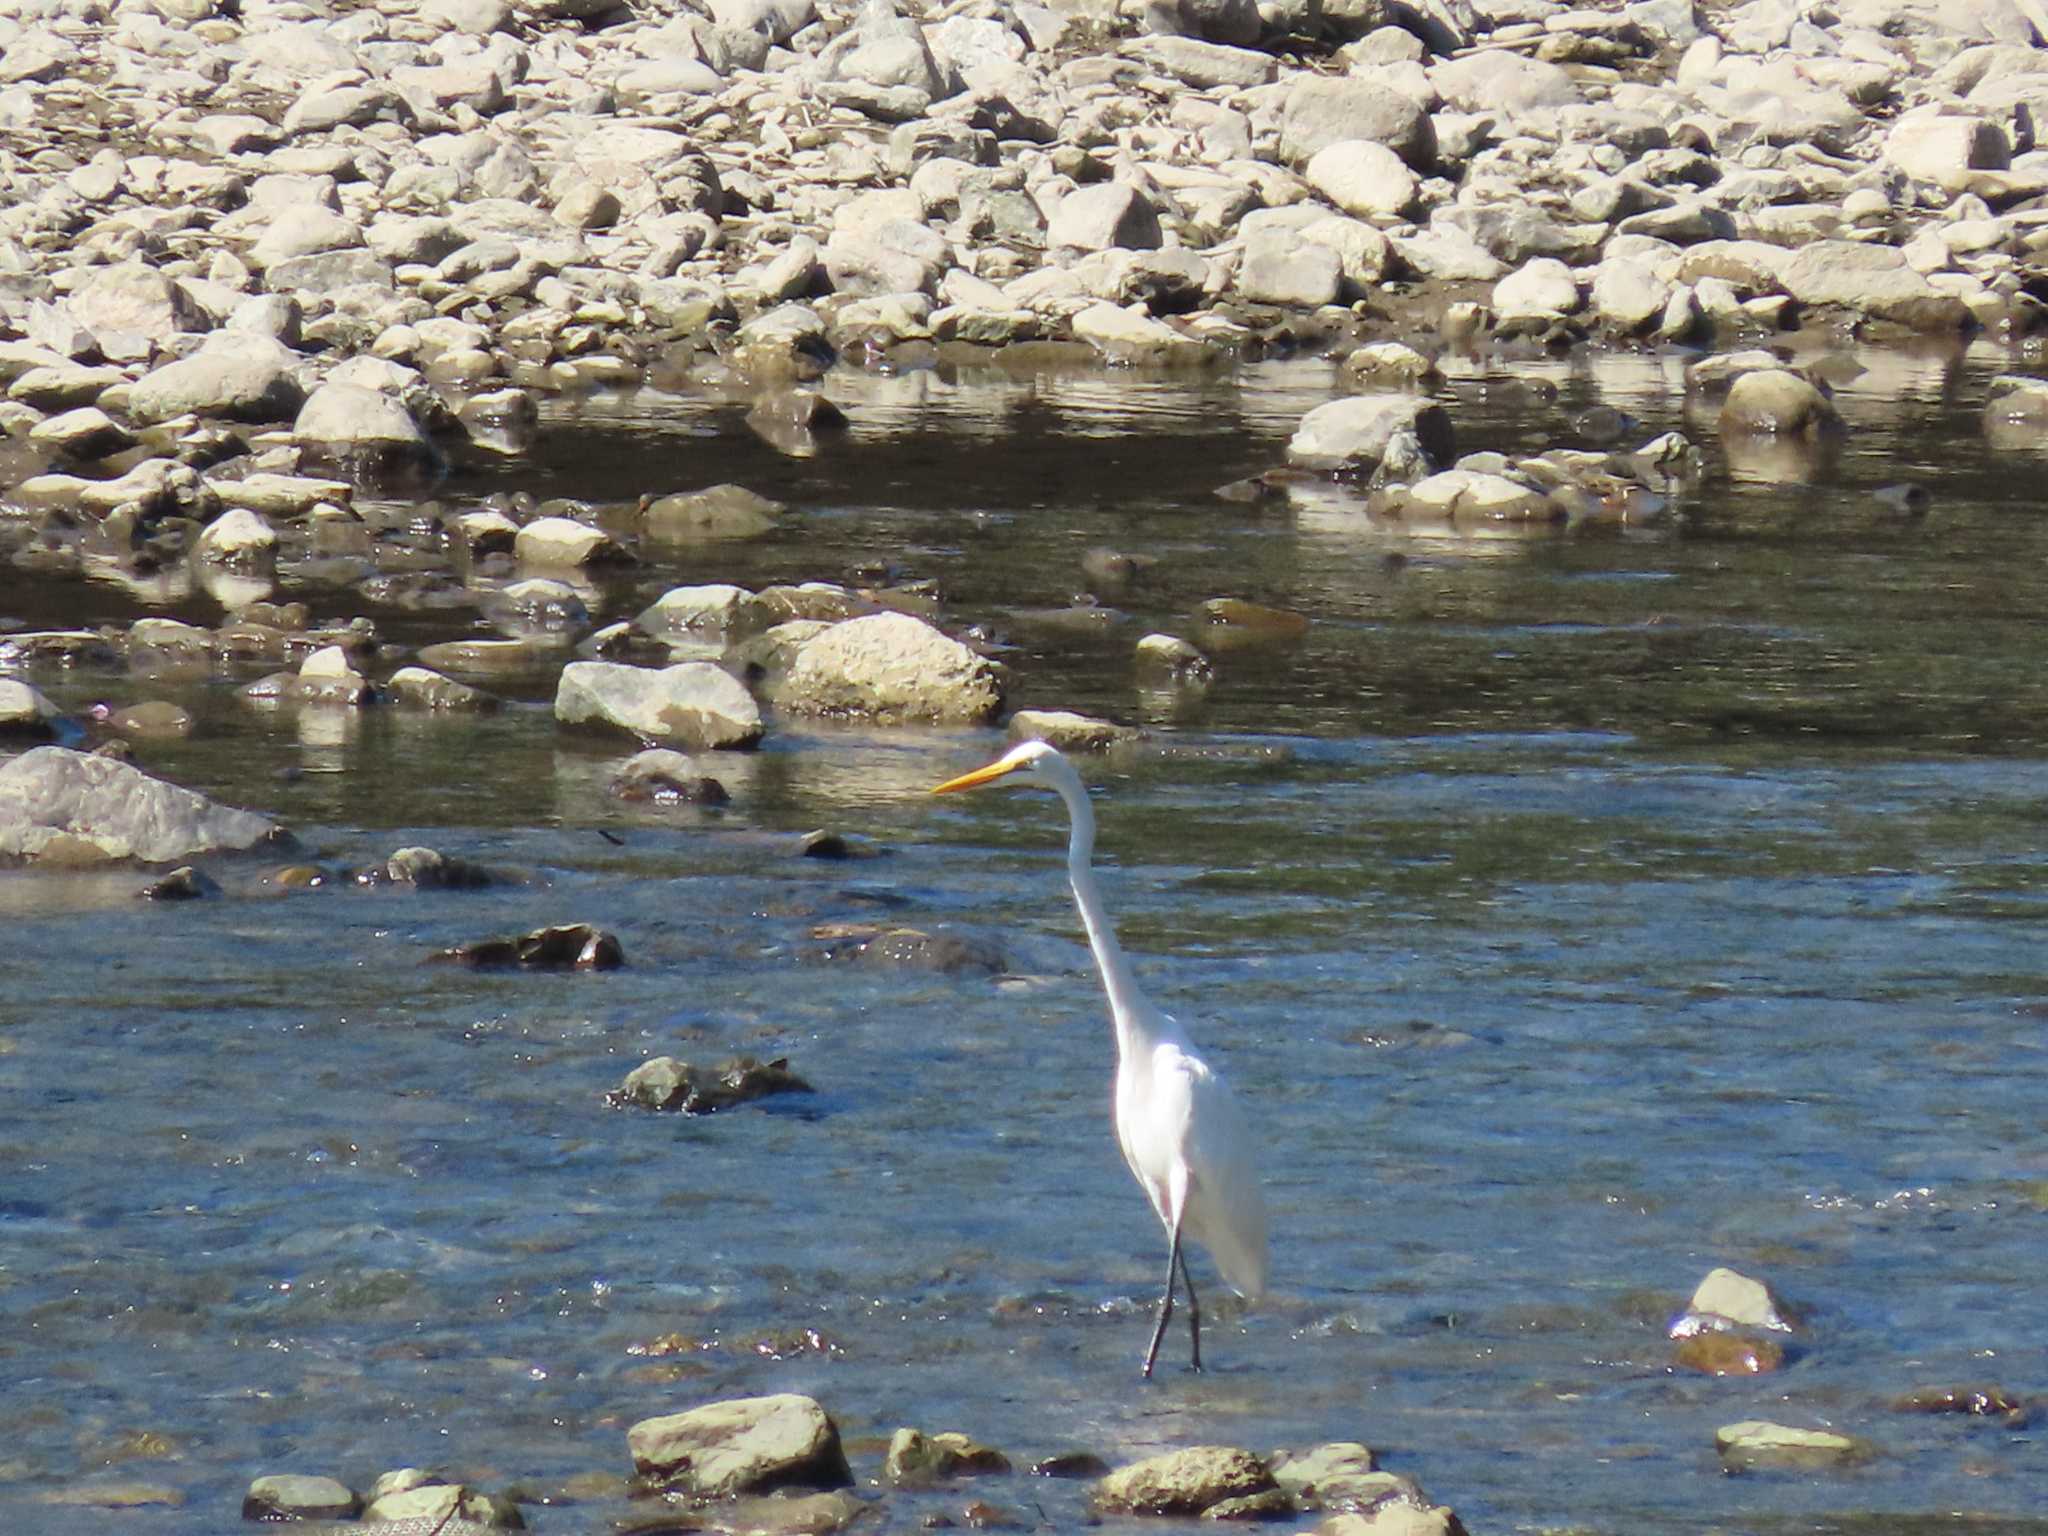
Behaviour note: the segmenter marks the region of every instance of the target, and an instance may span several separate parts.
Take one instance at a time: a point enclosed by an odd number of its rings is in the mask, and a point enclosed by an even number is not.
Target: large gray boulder
[[[998,665],[919,619],[899,613],[883,613],[833,624],[799,645],[777,692],[775,702],[793,713],[895,722],[982,723],[996,716],[1003,701],[1002,673]]]
[[[67,863],[131,859],[148,863],[173,862],[206,852],[244,850],[286,838],[281,826],[258,814],[221,806],[196,792],[158,780],[127,763],[53,746],[37,747],[0,768],[0,856]]]
[[[635,1423],[627,1431],[628,1447],[637,1471],[671,1489],[701,1496],[729,1496],[792,1487],[835,1489],[853,1484],[834,1421],[815,1400],[795,1393],[720,1402]]]
[[[558,721],[571,725],[590,723],[628,731],[647,741],[692,750],[741,749],[756,746],[765,731],[758,706],[742,684],[711,662],[692,662],[656,669],[604,662],[573,662],[563,668],[553,708]]]

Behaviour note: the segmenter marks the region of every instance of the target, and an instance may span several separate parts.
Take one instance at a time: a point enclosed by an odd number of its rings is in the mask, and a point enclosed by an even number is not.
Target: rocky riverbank
[[[1699,464],[1683,435],[1608,451],[1459,455],[1435,363],[1450,347],[1510,358],[1580,345],[1703,348],[1688,376],[1706,432],[1812,442],[1840,429],[1823,374],[1799,363],[1814,341],[1987,335],[2022,344],[2037,323],[2048,248],[2048,155],[2032,139],[2048,90],[2039,0],[1701,8],[1675,0],[1568,9],[1549,0],[1208,0],[828,7],[806,0],[721,0],[701,10],[447,0],[326,11],[303,5],[25,0],[0,17],[0,385],[0,548],[38,577],[113,580],[155,610],[203,589],[229,622],[15,635],[4,652],[16,668],[97,658],[143,670],[271,667],[251,695],[282,706],[397,700],[432,709],[486,707],[493,676],[558,671],[557,717],[688,750],[751,746],[765,730],[759,709],[893,721],[987,721],[1005,701],[1001,671],[949,634],[928,590],[681,587],[634,620],[597,628],[586,575],[784,526],[787,510],[738,486],[652,487],[634,503],[406,507],[457,457],[521,452],[550,393],[646,383],[751,402],[748,426],[784,453],[814,453],[843,422],[827,374],[978,363],[1200,368],[1307,346],[1342,356],[1342,396],[1306,413],[1282,470],[1224,490],[1257,501],[1345,480],[1372,488],[1356,510],[1385,524],[1531,531],[1654,518]],[[484,621],[506,637],[393,652],[367,621],[321,622],[276,585]],[[1995,390],[1987,422],[2031,432],[2048,413],[2048,389],[2022,376]],[[1147,636],[1137,654],[1177,686],[1201,682],[1185,637]],[[154,717],[119,722],[131,735],[179,728]]]

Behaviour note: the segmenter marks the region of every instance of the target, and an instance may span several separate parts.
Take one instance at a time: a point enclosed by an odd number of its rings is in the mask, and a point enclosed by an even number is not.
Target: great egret
[[[1183,1251],[1184,1236],[1205,1246],[1225,1279],[1239,1294],[1255,1300],[1263,1291],[1267,1274],[1267,1221],[1247,1127],[1224,1078],[1199,1056],[1178,1023],[1142,996],[1105,913],[1091,866],[1096,821],[1077,770],[1051,745],[1031,740],[990,764],[936,786],[935,794],[961,791],[1024,772],[1057,792],[1070,814],[1068,866],[1070,884],[1109,1003],[1119,1054],[1114,1086],[1114,1120],[1121,1152],[1169,1235],[1169,1258],[1165,1289],[1142,1370],[1149,1379],[1174,1305],[1176,1274],[1186,1287],[1193,1369],[1201,1370],[1199,1305]]]

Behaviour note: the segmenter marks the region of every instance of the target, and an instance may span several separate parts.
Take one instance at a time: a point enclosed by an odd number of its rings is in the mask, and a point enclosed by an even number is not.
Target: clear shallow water
[[[1018,701],[1152,719],[1190,750],[1094,764],[1109,898],[1147,986],[1227,1068],[1260,1125],[1275,1229],[1275,1296],[1212,1327],[1209,1374],[1136,1381],[1162,1246],[1106,1123],[1110,1040],[1064,888],[1058,806],[1028,792],[932,801],[928,786],[993,752],[994,733],[777,730],[765,752],[716,767],[735,797],[725,813],[624,811],[601,794],[620,749],[558,736],[538,704],[478,723],[256,714],[221,686],[168,688],[108,675],[38,676],[60,702],[176,696],[206,728],[143,759],[168,776],[280,816],[337,872],[422,841],[529,876],[488,892],[270,891],[267,864],[224,873],[234,899],[158,908],[122,880],[0,877],[12,934],[0,975],[0,1525],[33,1534],[107,1519],[40,1502],[50,1489],[108,1476],[172,1485],[185,1505],[118,1517],[153,1532],[218,1530],[258,1472],[320,1470],[356,1483],[409,1463],[575,1501],[528,1513],[541,1531],[604,1530],[628,1506],[578,1478],[627,1471],[622,1430],[642,1416],[761,1390],[811,1391],[837,1416],[864,1479],[896,1424],[968,1430],[1022,1462],[1075,1447],[1117,1460],[1177,1444],[1365,1440],[1482,1530],[1895,1529],[1904,1516],[2034,1517],[2048,1490],[2035,1432],[1893,1413],[1893,1395],[1963,1381],[2042,1390],[2038,1280],[2048,1245],[2043,712],[2039,460],[1985,448],[1974,419],[1993,360],[1874,359],[1841,393],[1852,436],[1822,464],[1727,463],[1667,527],[1532,546],[1395,545],[1331,510],[1248,513],[1206,492],[1267,465],[1329,375],[1307,364],[1179,389],[1110,379],[841,381],[857,430],[814,461],[776,458],[716,406],[670,399],[589,403],[525,470],[465,481],[607,497],[737,478],[801,508],[800,533],[651,567],[599,595],[624,614],[679,580],[832,577],[886,559],[1013,644]],[[1664,1322],[1715,1263],[1766,1277],[1809,1321],[1788,1369],[1751,1382],[1673,1375]],[[1638,414],[1645,436],[1686,419],[1667,365],[1619,358],[1553,368],[1558,404],[1455,378],[1463,446],[1541,447],[1597,400]],[[1316,620],[1298,646],[1227,654],[1205,703],[1168,705],[1135,690],[1129,643],[1218,594],[1287,604]],[[650,1053],[712,1059],[785,1053],[820,1092],[694,1121],[607,1110],[602,1094]],[[424,965],[433,948],[567,918],[612,927],[631,963],[606,976],[499,976]],[[817,928],[899,922],[997,940],[1010,962],[1003,980],[823,962]],[[1751,1416],[1846,1428],[1884,1452],[1854,1472],[1723,1475],[1712,1430]],[[1078,555],[1097,543],[1162,557],[1119,628],[1080,634],[1033,614],[1079,590]],[[1080,1488],[1019,1477],[885,1504],[890,1529],[985,1496],[1031,1522],[1078,1523]],[[9,592],[0,608],[125,618],[118,591]],[[796,857],[796,834],[821,824],[871,840],[881,856],[830,864]],[[1868,493],[1910,477],[1936,492],[1925,519],[1899,520]],[[461,618],[378,613],[407,639],[446,638]],[[632,1348],[673,1332],[704,1347],[653,1361]],[[130,1458],[136,1431],[166,1436],[169,1455]]]

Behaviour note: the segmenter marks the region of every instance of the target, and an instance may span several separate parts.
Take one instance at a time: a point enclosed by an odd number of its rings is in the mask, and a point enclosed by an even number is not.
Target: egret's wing
[[[1254,1299],[1264,1292],[1268,1272],[1267,1215],[1257,1172],[1251,1132],[1226,1081],[1198,1058],[1189,1057],[1190,1112],[1185,1153],[1191,1174],[1185,1228],[1206,1247],[1226,1281],[1242,1295]]]
[[[1249,1297],[1262,1293],[1267,1273],[1266,1214],[1255,1167],[1250,1133],[1226,1082],[1179,1040],[1158,1043],[1120,1107],[1119,1128],[1126,1157],[1168,1227],[1172,1226],[1171,1195],[1179,1168],[1185,1167],[1184,1233],[1205,1247],[1232,1288]]]

